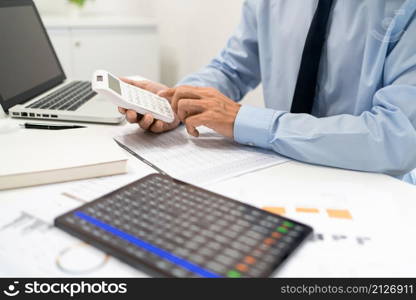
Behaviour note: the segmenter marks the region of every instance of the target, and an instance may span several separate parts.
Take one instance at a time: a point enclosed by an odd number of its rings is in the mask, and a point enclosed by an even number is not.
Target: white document
[[[1,275],[9,277],[144,277],[144,274],[92,247],[67,234],[48,223],[26,212],[26,201],[15,201],[2,206],[0,213],[0,241],[0,257]]]
[[[195,184],[203,185],[223,180],[261,169],[288,162],[288,159],[282,157],[273,152],[251,147],[239,145],[230,140],[225,138],[206,128],[199,128],[200,134],[199,138],[190,137],[186,132],[185,128],[181,127],[174,131],[160,135],[158,135],[138,130],[134,133],[117,137],[116,140],[128,148],[142,158],[146,160],[172,177]]]
[[[302,184],[301,188],[294,182],[277,181],[275,185],[271,185],[270,181],[266,182],[257,173],[223,183],[219,183],[209,186],[211,190],[260,208],[272,208],[282,211],[285,217],[310,225],[314,230],[314,234],[288,261],[276,275],[280,277],[320,277],[324,276],[339,277],[376,277],[380,276],[391,277],[412,277],[416,275],[416,261],[413,256],[416,251],[416,244],[409,242],[416,226],[416,221],[413,217],[407,216],[401,212],[400,208],[406,207],[408,211],[415,211],[416,203],[405,202],[401,199],[385,192],[378,191],[362,185],[326,180],[321,183]]]

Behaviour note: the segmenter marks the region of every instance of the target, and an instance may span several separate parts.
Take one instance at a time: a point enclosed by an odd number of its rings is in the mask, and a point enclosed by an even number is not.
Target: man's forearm
[[[234,137],[237,142],[272,150],[278,153],[303,162],[347,169],[383,173],[398,177],[416,168],[416,132],[404,113],[398,110],[387,111],[380,107],[374,109],[359,116],[342,115],[325,118],[318,118],[304,114],[300,115],[292,114],[286,112],[243,106],[237,116],[234,129]]]

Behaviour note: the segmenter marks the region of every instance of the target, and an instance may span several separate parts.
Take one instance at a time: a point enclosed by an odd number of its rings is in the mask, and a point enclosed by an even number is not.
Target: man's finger
[[[132,110],[127,110],[126,115],[127,121],[130,123],[137,123],[138,119],[138,116],[136,112]]]
[[[120,77],[119,79],[124,82],[128,84],[132,84],[133,80],[123,77]]]
[[[169,89],[164,89],[166,90],[162,90],[157,93],[158,96],[166,98],[170,98],[170,96]]]
[[[168,89],[162,90],[157,93],[157,95],[168,100],[171,104],[172,100],[172,98],[174,94],[175,89],[173,88]]]
[[[178,112],[177,114],[179,119],[183,122],[184,122],[186,118],[192,115],[199,114],[207,110],[209,105],[206,101],[202,100],[188,99],[180,99],[178,103]]]
[[[198,94],[198,88],[194,87],[191,87],[186,86],[182,87],[176,88],[175,93],[172,98],[171,103],[173,109],[177,114],[178,110],[178,101],[185,98],[186,99],[200,99],[202,98],[200,94],[199,92]]]
[[[154,123],[154,119],[152,115],[150,114],[145,114],[141,120],[140,120],[139,124],[141,128],[145,130],[149,130],[153,123]]]
[[[169,98],[173,97],[174,93],[175,95],[176,88],[170,88],[159,92],[158,95],[165,98]]]
[[[125,108],[119,107],[118,108],[119,112],[124,115],[126,115],[127,111]]]
[[[154,124],[150,127],[150,131],[154,133],[161,133],[165,131],[166,131],[166,123],[160,120],[157,120],[157,121],[153,123]]]
[[[195,137],[199,137],[199,131],[196,129],[197,127],[206,125],[206,122],[207,118],[206,113],[201,113],[203,114],[200,114],[193,116],[190,117],[185,120],[185,123],[187,131],[190,135]]]
[[[149,81],[136,81],[126,78],[121,78],[119,79],[126,83],[143,89],[146,89],[149,83]]]

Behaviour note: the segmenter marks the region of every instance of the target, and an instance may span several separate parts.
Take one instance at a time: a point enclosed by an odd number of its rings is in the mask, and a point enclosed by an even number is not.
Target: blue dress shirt
[[[235,101],[239,101],[251,90],[263,83],[266,108],[259,108],[243,105],[237,117],[234,129],[234,137],[237,142],[268,149],[297,160],[315,164],[363,171],[384,173],[412,182],[416,182],[410,173],[416,166],[416,0],[336,0],[330,21],[329,36],[323,52],[316,96],[312,115],[304,114],[290,114],[290,110],[306,37],[319,0],[246,0],[244,4],[242,22],[219,56],[202,70],[183,79],[179,85],[208,86],[216,88]]]

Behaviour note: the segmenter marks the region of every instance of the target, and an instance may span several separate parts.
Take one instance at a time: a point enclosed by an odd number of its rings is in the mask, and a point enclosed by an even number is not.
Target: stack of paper
[[[159,170],[173,177],[195,184],[206,184],[219,181],[268,167],[288,162],[288,159],[282,157],[271,151],[266,151],[251,147],[243,146],[221,136],[206,128],[199,128],[200,134],[199,138],[190,137],[186,132],[185,128],[178,128],[177,130],[160,135],[153,134],[139,130],[134,133],[118,137],[115,139],[138,157],[153,165]]]

